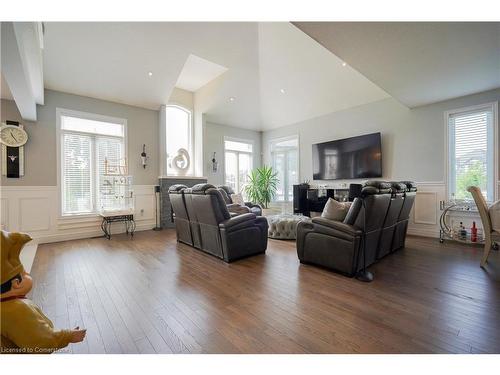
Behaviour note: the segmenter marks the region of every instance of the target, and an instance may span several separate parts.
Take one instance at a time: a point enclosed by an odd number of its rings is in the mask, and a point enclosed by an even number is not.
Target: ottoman
[[[310,220],[310,218],[302,215],[282,214],[277,215],[267,216],[269,226],[268,231],[268,237],[275,239],[296,239],[296,233],[298,222],[306,220]]]

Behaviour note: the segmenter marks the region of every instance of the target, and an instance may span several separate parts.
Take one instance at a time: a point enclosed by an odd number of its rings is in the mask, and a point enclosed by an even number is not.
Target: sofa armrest
[[[238,204],[229,204],[228,203],[227,208],[231,215],[231,213],[235,213],[239,215],[242,214],[247,213],[251,213],[251,212],[250,208],[246,206],[242,206]]]
[[[262,209],[262,207],[258,204],[257,204],[250,202],[244,202],[245,206],[246,206],[250,208],[256,207]]]
[[[360,236],[364,233],[355,226],[343,223],[343,222],[331,220],[324,218],[320,217],[316,217],[312,219],[313,223],[337,230],[344,233],[348,234],[352,236]]]
[[[250,225],[254,224],[256,217],[256,215],[252,213],[246,213],[236,216],[232,217],[219,223],[219,228],[227,230],[230,230],[236,227],[240,228],[242,224],[246,224]]]

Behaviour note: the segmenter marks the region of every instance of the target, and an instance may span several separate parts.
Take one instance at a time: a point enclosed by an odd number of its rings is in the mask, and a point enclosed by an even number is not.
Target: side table
[[[125,224],[126,232],[127,236],[129,234],[133,237],[136,226],[134,219],[134,214],[110,213],[101,213],[100,216],[102,217],[101,228],[104,233],[104,237],[111,240],[111,224],[115,222],[124,222]]]

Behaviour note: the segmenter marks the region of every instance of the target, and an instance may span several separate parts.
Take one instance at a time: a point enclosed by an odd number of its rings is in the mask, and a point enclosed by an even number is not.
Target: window
[[[249,141],[242,141],[227,139],[226,138],[224,143],[225,151],[225,184],[233,188],[237,192],[242,192],[244,195],[244,187],[248,180],[248,175],[252,169],[253,165],[253,144]]]
[[[450,199],[473,199],[467,191],[467,187],[472,185],[480,187],[483,194],[488,201],[493,201],[495,196],[495,125],[495,108],[493,104],[449,112],[447,114],[448,144],[448,194]]]
[[[172,167],[172,159],[177,156],[179,150],[184,149],[188,152],[191,160],[191,164],[187,173],[191,175],[193,160],[192,133],[192,119],[191,112],[179,106],[173,105],[166,106],[166,141],[167,163],[167,175],[176,175],[177,173],[176,169]]]
[[[277,172],[279,181],[275,198],[276,201],[283,201],[288,202],[293,200],[293,185],[298,183],[298,136],[294,136],[278,140],[271,141],[271,159],[273,169]]]
[[[105,159],[112,160],[117,160],[125,158],[125,120],[106,118],[95,115],[63,110],[58,110],[58,116],[60,129],[61,155],[60,163],[61,173],[61,210],[63,215],[74,215],[98,213],[101,177],[104,173]]]

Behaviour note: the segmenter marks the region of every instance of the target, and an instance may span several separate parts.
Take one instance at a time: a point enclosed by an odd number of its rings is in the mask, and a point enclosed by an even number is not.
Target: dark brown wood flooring
[[[229,264],[182,244],[176,244],[174,230],[137,232],[133,240],[123,235],[116,235],[110,240],[98,238],[39,245],[32,272],[35,283],[31,296],[58,327],[87,327],[87,338],[83,343],[70,346],[67,352],[78,353],[500,353],[500,254],[492,250],[486,271],[478,267],[483,249],[450,243],[440,244],[434,239],[408,237],[406,248],[371,266],[376,281],[367,284],[312,266],[299,264],[294,241],[270,240],[266,255],[257,256]]]

